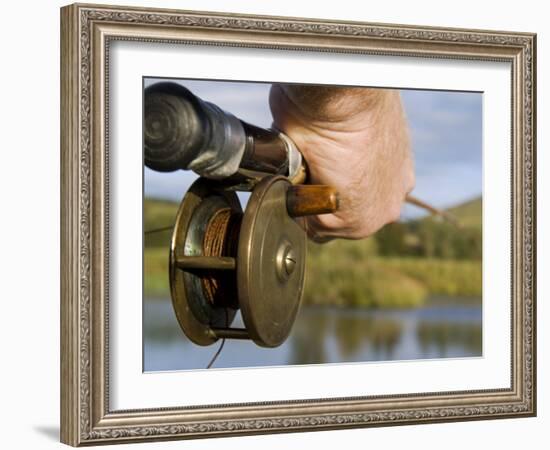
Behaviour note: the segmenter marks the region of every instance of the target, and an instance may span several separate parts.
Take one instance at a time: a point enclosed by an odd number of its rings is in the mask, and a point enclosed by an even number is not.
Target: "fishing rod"
[[[221,339],[249,339],[264,347],[275,347],[282,344],[289,334],[299,308],[304,287],[305,259],[307,235],[298,222],[304,216],[337,212],[339,205],[339,195],[331,186],[306,184],[308,176],[307,165],[293,141],[281,131],[261,128],[243,121],[214,104],[201,99],[177,83],[162,82],[146,87],[144,94],[144,163],[150,169],[162,172],[193,170],[201,176],[189,189],[182,199],[172,231],[169,261],[170,290],[174,309],[180,326],[189,339],[198,345],[210,345]],[[406,201],[448,219],[447,213],[409,195]],[[235,191],[252,191],[244,212]],[[244,328],[230,327],[238,309],[242,314]]]
[[[307,178],[307,166],[300,152],[292,140],[280,131],[261,128],[244,122],[210,102],[204,101],[179,84],[170,82],[155,83],[145,90],[145,110],[144,131],[145,165],[154,170],[164,172],[182,170],[192,170],[204,177],[211,179],[223,180],[237,190],[251,190],[258,181],[267,175],[284,175],[294,184],[304,183]],[[457,225],[456,219],[450,214],[412,195],[407,195],[404,201]]]

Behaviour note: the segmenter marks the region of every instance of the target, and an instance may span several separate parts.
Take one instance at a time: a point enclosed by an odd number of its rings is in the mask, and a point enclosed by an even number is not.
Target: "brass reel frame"
[[[265,177],[255,186],[244,213],[235,192],[218,182],[201,178],[194,183],[184,197],[177,214],[170,249],[169,272],[172,303],[180,326],[190,340],[199,345],[211,345],[220,338],[251,339],[261,347],[276,347],[283,343],[290,333],[301,303],[304,282],[307,237],[298,216],[334,211],[337,207],[337,198],[333,189],[322,186],[294,186],[283,176]],[[245,328],[232,328],[232,323],[240,308]]]

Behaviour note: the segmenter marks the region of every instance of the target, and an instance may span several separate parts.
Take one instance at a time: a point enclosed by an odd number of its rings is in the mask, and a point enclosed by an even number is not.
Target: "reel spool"
[[[263,178],[254,189],[244,213],[235,192],[227,189],[220,183],[201,178],[193,184],[182,200],[176,219],[171,242],[169,271],[172,302],[179,323],[186,336],[194,343],[205,346],[215,343],[219,338],[250,339],[261,347],[276,347],[283,343],[290,333],[301,303],[304,280],[307,235],[296,219],[300,216],[333,212],[337,209],[338,201],[335,191],[328,186],[294,185],[283,175]],[[232,328],[231,323],[240,308],[245,328]]]

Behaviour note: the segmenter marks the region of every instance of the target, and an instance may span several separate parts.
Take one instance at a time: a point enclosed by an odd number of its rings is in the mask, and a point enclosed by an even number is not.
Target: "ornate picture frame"
[[[61,8],[61,409],[61,441],[73,446],[157,440],[305,431],[375,426],[532,416],[536,414],[536,206],[536,34],[331,21],[78,4]],[[110,45],[117,41],[152,42],[162,44],[207,45],[245,48],[400,56],[416,58],[506,62],[511,66],[511,204],[511,266],[510,333],[511,339],[510,386],[505,388],[312,399],[301,399],[119,410],[110,407],[109,354],[109,207],[109,122],[109,81]]]

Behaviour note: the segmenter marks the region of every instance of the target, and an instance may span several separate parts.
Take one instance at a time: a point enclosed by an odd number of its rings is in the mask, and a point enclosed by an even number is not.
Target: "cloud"
[[[482,148],[482,94],[441,91],[406,91],[401,92],[411,130],[413,148],[418,165],[449,164],[468,164],[481,166]]]

